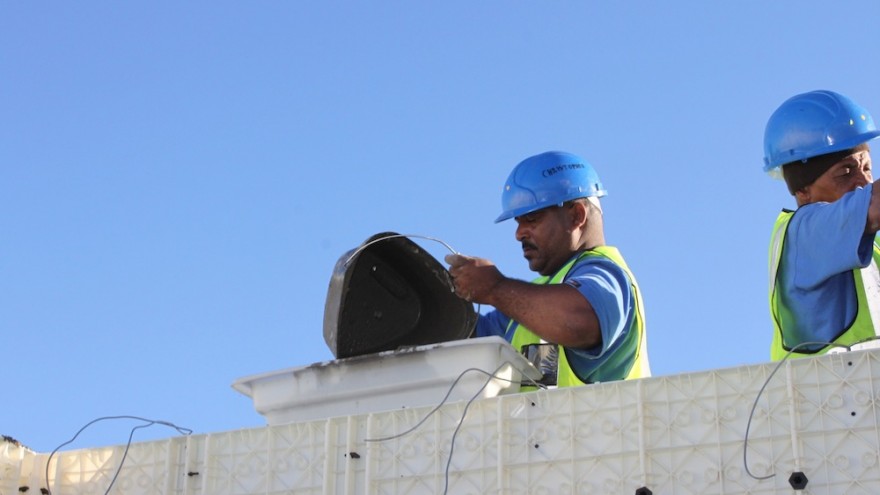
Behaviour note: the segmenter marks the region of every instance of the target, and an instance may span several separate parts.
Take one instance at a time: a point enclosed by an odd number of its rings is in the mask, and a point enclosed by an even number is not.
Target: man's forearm
[[[514,320],[520,323],[545,340],[568,347],[579,348],[591,348],[601,344],[602,340],[597,317],[591,305],[577,289],[566,284],[538,285],[514,279],[505,278],[493,288],[486,302]]]

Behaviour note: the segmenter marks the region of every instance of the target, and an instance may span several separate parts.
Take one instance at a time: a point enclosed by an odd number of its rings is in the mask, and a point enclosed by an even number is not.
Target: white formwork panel
[[[447,477],[444,460],[464,408],[461,404],[443,407],[420,429],[378,449],[369,448],[368,493],[438,493],[441,479],[451,493],[637,493],[643,487],[655,493],[706,494],[845,493],[878,493],[877,415],[875,411],[877,355],[866,353],[786,362],[782,373],[770,378],[776,363],[512,396],[473,403],[457,434]],[[372,416],[374,432],[391,421],[410,426],[422,417],[423,409],[405,413]],[[756,407],[752,418],[749,471],[743,461],[744,437],[754,403]],[[798,472],[807,481],[803,490],[793,490],[788,478]],[[859,406],[859,410],[844,411],[850,402]],[[398,426],[389,431],[406,430]]]
[[[781,458],[774,467],[776,476],[787,480],[791,472],[801,471],[808,480],[807,487],[814,483],[828,487],[825,493],[880,494],[880,437],[878,433],[878,420],[877,401],[880,394],[880,367],[879,354],[875,352],[856,351],[848,353],[828,355],[818,359],[798,360],[786,364],[786,368],[779,371],[790,377],[789,402],[796,418],[792,428],[795,434],[789,456]]]
[[[27,452],[21,460],[20,469],[17,480],[17,493],[43,493],[47,489],[46,466],[47,455]]]
[[[697,455],[671,459],[672,478],[683,481],[670,487],[673,493],[765,494],[776,493],[880,493],[877,466],[877,418],[874,411],[876,356],[860,353],[785,361],[777,370],[777,363],[720,370],[680,376],[694,381],[698,391],[693,402],[684,408],[693,411],[703,410],[704,427],[694,420],[669,427],[686,435],[674,443],[681,448],[693,443],[692,451],[719,465],[705,469],[701,480]],[[659,453],[655,443],[648,441],[647,448],[652,459],[657,459]],[[749,428],[747,465],[743,456],[747,427]],[[804,486],[793,487],[791,478],[800,479]],[[676,378],[660,381],[669,383]]]
[[[366,493],[377,495],[402,495],[451,493],[480,495],[496,493],[497,479],[498,400],[481,399],[470,402],[456,402],[436,409],[425,407],[370,415],[367,419],[367,437],[363,440],[366,447]]]
[[[644,439],[647,474],[644,485],[655,493],[698,494],[775,493],[773,485],[758,486],[757,481],[744,471],[743,458],[743,447],[746,425],[758,391],[766,381],[770,371],[760,366],[753,366],[656,378],[639,382],[643,387],[643,407],[645,412]],[[772,414],[773,421],[782,421],[782,429],[788,431],[789,418],[787,407]],[[762,470],[759,463],[753,463],[752,473],[766,474],[766,464]],[[765,392],[764,399],[771,395],[777,385],[771,385]],[[756,419],[753,423],[753,429],[761,423]]]
[[[178,462],[178,475],[175,495],[200,495],[206,493],[204,489],[206,453],[208,440],[211,435],[203,434],[196,434],[185,437],[185,448]]]
[[[572,388],[533,392],[504,400],[501,415],[499,457],[500,493],[521,494],[566,493],[633,493],[644,484],[644,459],[642,455],[640,389],[635,382],[615,382],[589,386],[589,393],[580,393],[587,388]]]
[[[365,441],[366,455],[362,458],[366,467],[365,480],[366,494],[390,494],[443,493],[443,482],[438,473],[442,473],[448,449],[443,449],[440,442],[451,437],[452,431],[446,431],[442,425],[450,421],[450,415],[461,414],[461,410],[453,411],[448,406],[428,415],[431,409],[421,408],[404,409],[387,413],[368,415]]]
[[[112,493],[121,495],[158,493],[167,494],[178,493],[179,466],[174,462],[182,456],[186,438],[173,438],[166,440],[131,444],[126,451],[126,445],[59,452],[50,459],[48,454],[41,454],[35,463],[41,472],[32,474],[32,478],[36,475],[42,489],[46,487],[45,466],[48,461],[48,487],[53,495],[103,495],[112,486]]]
[[[18,493],[19,488],[27,486],[29,490],[29,482],[21,476],[23,464],[28,463],[33,456],[31,451],[16,441],[8,440],[4,438],[0,442],[0,494],[11,493]]]
[[[464,412],[465,405],[460,405],[452,415],[444,416],[447,420],[444,424],[446,429],[453,429],[453,436],[440,436],[440,445],[443,452],[444,486],[448,485],[448,493],[459,493],[473,495],[501,493],[499,470],[500,453],[499,449],[502,432],[500,428],[500,416],[502,401],[488,399],[473,401]],[[447,463],[449,467],[448,477],[445,471]]]
[[[18,481],[21,468],[21,459],[23,455],[21,452],[21,447],[10,442],[3,441],[0,445],[0,493],[12,493],[16,491],[18,487]]]
[[[366,427],[366,416],[350,416],[328,419],[326,427],[325,447],[326,451],[324,474],[325,479],[323,493],[328,495],[335,494],[343,495],[348,494],[364,493],[365,465],[365,454],[366,446],[357,440],[364,438]]]
[[[880,353],[880,349],[786,361],[778,369],[775,363],[519,394],[450,403],[436,409],[431,406],[132,444],[112,490],[113,494],[232,495],[364,495],[462,494],[466,495],[585,494],[667,494],[671,495],[880,494],[880,411]],[[125,446],[59,452],[51,459],[47,486],[46,473],[47,455],[0,447],[0,493],[39,493],[48,486],[54,495],[104,494],[119,465]],[[788,481],[793,474],[806,484],[797,491]],[[752,418],[746,448],[746,426]]]
[[[237,495],[263,494],[267,495],[295,493],[300,494],[322,494],[325,481],[326,421],[311,422],[242,430],[209,435],[205,445],[205,460],[199,475],[202,479],[203,493]]]

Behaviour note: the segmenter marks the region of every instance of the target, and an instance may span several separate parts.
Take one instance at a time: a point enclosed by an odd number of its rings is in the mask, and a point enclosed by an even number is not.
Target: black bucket
[[[339,359],[397,349],[401,347],[430,344],[465,339],[471,336],[477,319],[473,305],[457,297],[454,293],[451,277],[445,267],[413,241],[392,232],[375,234],[357,248],[347,252],[338,260],[332,275],[325,304],[324,319],[324,338],[334,356]]]

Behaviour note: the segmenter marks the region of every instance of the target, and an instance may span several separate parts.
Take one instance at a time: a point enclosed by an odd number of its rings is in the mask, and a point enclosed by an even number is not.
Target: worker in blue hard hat
[[[490,260],[454,254],[446,256],[457,294],[468,301],[494,306],[494,310],[479,317],[475,336],[502,335],[519,351],[539,347],[551,350],[556,362],[554,373],[548,383],[564,386],[650,376],[641,294],[635,278],[617,249],[605,244],[602,209],[599,198],[607,194],[592,166],[579,156],[562,152],[546,152],[523,160],[513,170],[505,183],[502,195],[502,212],[495,223],[513,218],[517,224],[515,236],[531,269],[541,275],[530,283],[505,277]]]
[[[783,210],[778,217],[773,231],[769,255],[769,301],[774,330],[770,357],[777,361],[790,353],[797,357],[820,354],[872,338],[880,331],[880,251],[874,237],[880,226],[880,187],[874,188],[869,142],[880,135],[870,113],[847,97],[833,91],[812,91],[789,98],[769,117],[764,136],[764,171],[775,177],[783,178],[797,205],[797,210]]]

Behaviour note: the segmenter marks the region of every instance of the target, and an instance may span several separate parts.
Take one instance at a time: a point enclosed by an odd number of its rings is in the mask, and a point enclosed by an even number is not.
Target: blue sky
[[[598,171],[610,194],[603,200],[607,241],[621,250],[643,287],[652,371],[659,376],[767,361],[771,329],[767,312],[766,259],[770,230],[779,208],[795,206],[784,185],[762,174],[762,136],[767,117],[788,96],[815,89],[835,89],[880,115],[874,21],[880,17],[878,2],[745,2],[390,2],[6,2],[0,5],[0,324],[5,405],[0,414],[0,431],[41,452],[51,451],[97,416],[132,415],[169,421],[203,434],[265,424],[248,399],[229,387],[239,377],[333,359],[321,333],[327,284],[337,259],[375,233],[389,231],[439,237],[463,253],[490,258],[509,276],[531,279],[509,222],[496,225],[502,183],[518,160],[549,149],[582,154]],[[126,443],[131,423],[100,424],[82,434],[72,448]],[[136,433],[139,441],[175,433],[157,427]],[[416,240],[440,259],[446,252],[440,244]]]

